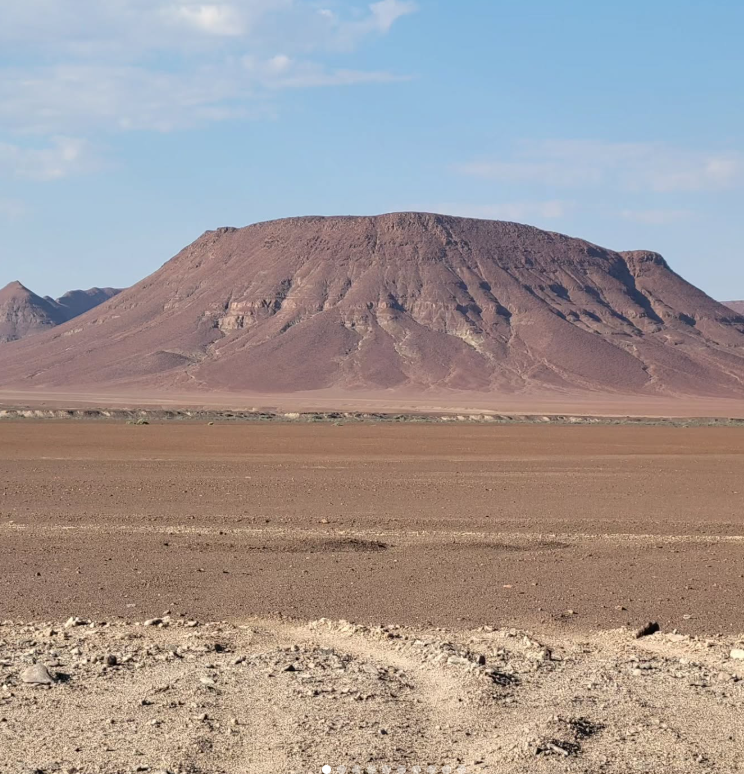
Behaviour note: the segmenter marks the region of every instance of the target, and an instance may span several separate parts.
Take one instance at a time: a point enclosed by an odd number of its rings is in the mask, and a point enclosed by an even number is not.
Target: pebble
[[[736,660],[744,660],[744,649],[733,649],[730,653],[730,658]]]
[[[55,683],[55,679],[47,668],[41,664],[36,664],[25,669],[21,675],[21,680],[23,683],[37,685],[51,685]]]

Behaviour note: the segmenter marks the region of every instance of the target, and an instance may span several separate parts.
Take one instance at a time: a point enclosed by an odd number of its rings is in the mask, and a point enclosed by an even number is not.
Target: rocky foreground
[[[744,772],[744,652],[741,638],[696,638],[677,633],[620,630],[579,636],[555,632],[545,636],[486,627],[471,632],[415,631],[395,626],[371,628],[331,621],[251,620],[244,625],[204,623],[168,613],[145,622],[69,620],[65,623],[2,622],[0,632],[0,771],[7,772],[230,774],[241,772],[348,772],[616,772]]]

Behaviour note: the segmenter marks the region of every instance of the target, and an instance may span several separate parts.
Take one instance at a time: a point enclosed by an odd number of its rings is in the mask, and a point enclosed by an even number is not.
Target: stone
[[[110,667],[117,666],[118,662],[117,656],[113,654],[110,654],[106,656],[106,665]]]
[[[730,658],[736,660],[744,660],[744,649],[733,649],[730,653]]]
[[[635,631],[634,635],[636,639],[639,639],[648,636],[650,636],[660,631],[660,625],[656,622],[649,622]]]
[[[52,685],[57,681],[44,664],[36,664],[25,669],[21,675],[21,682],[33,685]]]

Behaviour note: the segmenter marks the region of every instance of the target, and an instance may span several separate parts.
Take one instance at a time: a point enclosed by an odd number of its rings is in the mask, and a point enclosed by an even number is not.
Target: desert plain
[[[240,773],[245,772],[384,771],[554,772],[731,772],[744,770],[744,561],[744,429],[724,426],[445,423],[154,421],[147,425],[110,421],[21,419],[0,421],[0,771]],[[637,630],[652,621],[661,631],[636,639]],[[35,663],[47,669],[50,685],[28,671]]]

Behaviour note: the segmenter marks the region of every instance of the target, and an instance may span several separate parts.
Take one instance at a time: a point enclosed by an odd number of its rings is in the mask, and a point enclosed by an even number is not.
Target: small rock
[[[117,656],[113,654],[109,654],[108,656],[107,654],[105,661],[106,661],[106,665],[110,667],[117,666],[118,662]]]
[[[730,653],[730,658],[736,660],[744,660],[744,649],[733,649]]]
[[[656,622],[649,622],[634,632],[635,639],[639,639],[648,636],[650,636],[660,631],[660,625]]]
[[[21,679],[23,683],[35,685],[51,685],[55,683],[55,678],[45,666],[41,664],[37,664],[27,668],[21,675]]]
[[[163,620],[160,618],[151,618],[153,619],[149,619],[144,622],[144,626],[157,626],[163,623]]]
[[[460,656],[454,655],[447,658],[447,663],[453,665],[466,666],[471,663],[467,658]]]

